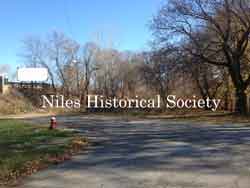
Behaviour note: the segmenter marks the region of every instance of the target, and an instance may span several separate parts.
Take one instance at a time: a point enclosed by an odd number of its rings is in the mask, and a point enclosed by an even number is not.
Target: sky
[[[105,45],[111,45],[121,51],[126,50],[138,51],[150,48],[148,44],[151,38],[151,33],[149,29],[149,23],[152,18],[160,7],[162,0],[0,0],[0,7],[0,64],[6,64],[10,65],[12,70],[23,63],[20,55],[22,52],[22,40],[29,36],[35,36],[44,37],[50,32],[55,31],[59,31],[64,33],[68,36],[83,44],[88,41],[96,41]]]

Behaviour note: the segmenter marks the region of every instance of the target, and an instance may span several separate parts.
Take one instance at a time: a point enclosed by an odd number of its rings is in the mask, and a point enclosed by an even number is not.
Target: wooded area
[[[89,93],[99,94],[108,97],[131,97],[137,96],[149,97],[155,94],[160,94],[162,101],[166,103],[166,95],[173,94],[186,98],[196,95],[204,99],[208,97],[222,99],[223,103],[220,109],[236,111],[241,114],[246,114],[248,110],[248,99],[250,79],[249,69],[250,61],[249,51],[250,19],[250,4],[248,0],[217,0],[213,1],[203,0],[169,0],[161,8],[156,16],[151,21],[150,28],[153,33],[151,51],[143,52],[121,52],[111,47],[104,47],[100,44],[89,42],[83,45],[71,38],[60,32],[50,32],[46,38],[30,36],[23,41],[23,47],[22,56],[27,66],[36,67],[44,67],[48,69],[51,83],[55,91],[59,92],[67,96],[78,96],[83,103]]]

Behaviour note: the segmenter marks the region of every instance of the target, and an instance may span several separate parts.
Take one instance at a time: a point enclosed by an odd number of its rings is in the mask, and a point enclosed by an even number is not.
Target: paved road
[[[129,121],[118,118],[95,116],[90,117],[82,116],[83,117],[74,116],[72,117],[60,117],[58,120],[61,125],[78,130],[84,135],[88,136],[92,141],[96,142],[95,146],[91,146],[87,151],[73,158],[73,160],[58,166],[54,166],[47,170],[39,172],[25,180],[23,187],[28,188],[139,188],[250,188],[250,126],[240,125],[214,125],[176,122],[165,120],[133,120]],[[41,123],[48,122],[47,118],[35,118],[30,120]]]

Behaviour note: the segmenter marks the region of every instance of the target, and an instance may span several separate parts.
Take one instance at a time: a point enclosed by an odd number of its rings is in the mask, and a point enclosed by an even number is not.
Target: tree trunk
[[[54,81],[54,79],[51,79],[52,87],[55,94],[56,94],[57,91],[56,88]]]
[[[245,115],[247,114],[247,99],[246,94],[244,90],[245,89],[240,88],[236,88],[235,97],[236,101],[235,102],[235,111],[240,114]]]
[[[247,99],[245,91],[246,91],[245,83],[244,82],[241,74],[240,63],[240,62],[237,58],[231,65],[229,68],[229,72],[234,85],[236,89],[235,94],[235,109],[234,109],[236,113],[238,113],[242,115],[246,115],[247,113]]]
[[[225,100],[224,106],[224,110],[227,110],[225,111],[229,110],[229,99],[230,87],[229,83],[230,85],[230,79],[229,81],[230,77],[226,75],[225,78],[226,76],[226,81],[225,86],[226,84],[225,88],[226,86],[226,91],[224,92]]]

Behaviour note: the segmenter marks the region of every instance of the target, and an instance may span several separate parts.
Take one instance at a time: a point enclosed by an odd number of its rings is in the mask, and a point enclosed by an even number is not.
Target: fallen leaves
[[[18,184],[20,179],[24,177],[29,176],[43,169],[47,168],[50,164],[54,164],[56,165],[68,160],[72,159],[72,156],[76,154],[86,147],[88,143],[87,139],[80,136],[74,137],[63,153],[64,154],[47,155],[44,156],[39,159],[34,160],[24,163],[22,167],[18,169],[15,170],[9,171],[6,176],[6,172],[3,176],[0,171],[0,188],[1,186],[12,185],[16,185]]]

